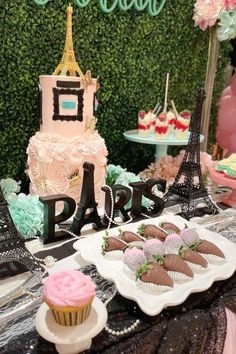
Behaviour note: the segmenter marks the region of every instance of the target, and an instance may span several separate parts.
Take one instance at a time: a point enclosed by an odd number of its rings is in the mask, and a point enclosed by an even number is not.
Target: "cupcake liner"
[[[136,283],[137,287],[142,290],[148,293],[155,294],[157,294],[168,291],[172,289],[174,289],[173,288],[163,285],[158,285],[151,283],[144,282],[139,279],[138,279]]]
[[[188,261],[185,261],[190,268],[193,272],[203,272],[207,271],[207,266],[206,268],[201,266],[201,265]]]
[[[125,264],[123,264],[123,268],[124,272],[130,279],[134,280],[136,276],[134,271],[133,271]]]
[[[188,281],[194,279],[188,276],[183,273],[172,271],[167,271],[168,275],[175,281]]]
[[[73,326],[78,325],[84,322],[88,318],[91,311],[92,300],[82,307],[71,307],[59,308],[49,304],[48,305],[52,312],[54,316],[55,321],[59,324],[65,326]],[[73,309],[70,312],[69,309]]]
[[[105,253],[104,255],[104,259],[105,258],[109,260],[117,260],[121,259],[123,255],[123,251],[119,250],[113,250],[115,251],[110,251]]]
[[[202,253],[198,252],[201,255],[210,263],[214,263],[212,264],[217,263],[215,264],[223,263],[225,262],[225,258],[219,257],[215,255]]]

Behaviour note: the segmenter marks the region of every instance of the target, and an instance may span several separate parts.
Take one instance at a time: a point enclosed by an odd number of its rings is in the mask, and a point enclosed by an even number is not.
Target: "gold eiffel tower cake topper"
[[[74,51],[73,46],[72,23],[72,19],[73,9],[71,5],[70,4],[67,8],[67,13],[66,32],[66,36],[64,50],[62,58],[60,62],[54,72],[53,75],[76,76],[78,76],[82,78],[83,83],[85,87],[88,85],[92,84],[91,72],[87,71],[85,75],[83,73],[76,60]]]

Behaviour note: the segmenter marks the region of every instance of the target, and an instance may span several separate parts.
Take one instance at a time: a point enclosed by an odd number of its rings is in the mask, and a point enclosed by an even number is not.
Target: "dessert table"
[[[225,195],[222,196],[221,201],[226,204],[232,207],[236,207],[236,179],[226,175],[222,172],[216,171],[215,169],[211,169],[210,172],[210,177],[212,181],[221,185],[229,187],[232,189],[230,192]]]
[[[184,146],[188,144],[188,140],[189,134],[186,140],[179,139],[176,139],[174,135],[173,136],[169,136],[166,138],[157,140],[154,134],[152,134],[146,137],[143,137],[138,134],[138,130],[130,130],[123,133],[123,134],[126,140],[138,143],[144,144],[155,145],[155,162],[158,162],[162,157],[167,155],[168,146]],[[200,137],[200,142],[204,141],[204,137],[202,134]]]
[[[235,331],[236,323],[236,273],[228,280],[215,282],[207,291],[191,294],[185,302],[178,306],[166,308],[158,316],[146,316],[133,301],[124,298],[117,294],[114,284],[101,278],[96,269],[93,265],[87,265],[73,246],[75,239],[69,239],[53,244],[42,246],[38,239],[28,242],[27,246],[30,251],[40,258],[51,255],[58,260],[53,267],[47,269],[49,274],[66,269],[80,269],[86,274],[90,275],[97,285],[97,296],[103,301],[111,300],[108,304],[108,324],[115,334],[103,330],[92,342],[92,347],[83,353],[89,354],[102,353],[109,354],[114,353],[135,354],[152,353],[165,354],[235,354],[236,338]],[[37,307],[17,319],[16,323],[1,332],[0,342],[5,344],[0,347],[0,354],[11,354],[15,353],[30,354],[45,354],[56,353],[55,346],[39,336],[34,327],[34,321]],[[228,209],[218,215],[195,218],[194,221],[214,231],[218,232],[232,241],[236,243],[236,236],[234,231],[236,227],[236,210]],[[125,330],[122,336],[117,336],[115,332],[129,328],[138,318],[139,324],[130,332]],[[89,227],[83,232],[83,236],[90,233]]]

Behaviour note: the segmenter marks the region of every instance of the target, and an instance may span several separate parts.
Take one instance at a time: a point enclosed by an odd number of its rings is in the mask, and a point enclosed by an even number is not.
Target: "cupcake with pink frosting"
[[[67,271],[60,271],[49,276],[44,283],[44,300],[52,311],[56,322],[61,325],[70,326],[79,325],[87,319],[90,313],[92,302],[95,296],[95,291],[96,285],[92,281],[90,277],[83,274],[82,272],[74,270],[69,270]]]

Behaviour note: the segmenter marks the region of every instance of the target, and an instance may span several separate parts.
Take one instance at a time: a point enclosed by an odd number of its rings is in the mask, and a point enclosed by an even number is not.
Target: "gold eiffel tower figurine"
[[[67,8],[67,15],[66,32],[66,36],[64,50],[62,58],[59,64],[55,70],[53,74],[53,75],[74,76],[78,76],[82,78],[83,83],[85,87],[90,84],[92,84],[91,72],[87,71],[85,75],[83,73],[76,60],[74,51],[73,47],[72,24],[72,17],[73,9],[71,5],[70,4]]]

